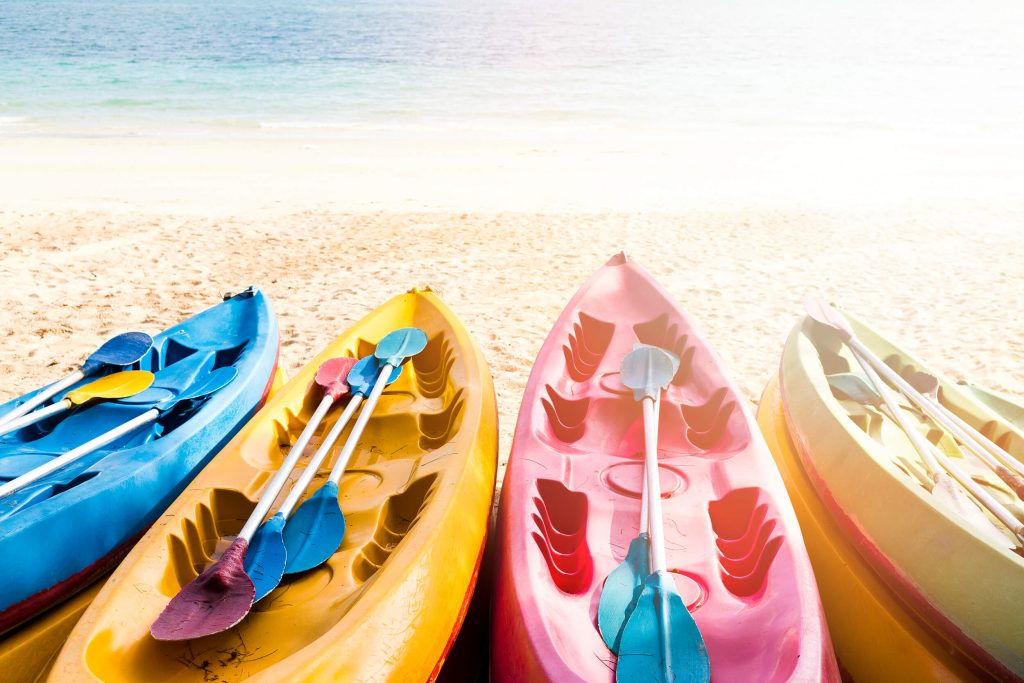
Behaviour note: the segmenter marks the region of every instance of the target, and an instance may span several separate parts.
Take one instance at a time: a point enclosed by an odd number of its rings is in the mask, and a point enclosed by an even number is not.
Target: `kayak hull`
[[[845,536],[815,492],[799,461],[794,444],[786,427],[777,379],[773,379],[767,386],[758,404],[757,419],[785,483],[797,516],[814,570],[837,658],[846,678],[853,681],[932,681],[949,683],[981,680],[974,671],[949,653],[949,645],[937,639],[931,629],[919,622],[896,595],[860,556],[857,549]]]
[[[217,450],[249,419],[269,390],[277,360],[278,338],[276,319],[264,294],[250,289],[154,337],[154,349],[138,364],[155,372],[158,380],[186,368],[183,381],[196,381],[215,368],[233,366],[238,372],[234,380],[189,413],[173,412],[42,480],[62,482],[46,497],[30,506],[0,516],[0,557],[21,558],[18,567],[31,567],[31,572],[8,565],[0,582],[0,633],[72,595],[110,570]],[[148,410],[150,406],[108,401],[71,413],[51,428],[46,422],[0,437],[0,457],[25,453],[60,454],[115,425]],[[33,392],[0,407],[0,413],[33,396]],[[17,501],[17,492],[3,502]]]
[[[410,681],[436,677],[469,605],[484,544],[496,472],[497,420],[492,380],[480,350],[453,313],[430,290],[418,289],[392,299],[338,338],[291,380],[220,453],[145,536],[108,581],[64,646],[50,675],[53,681],[204,681],[215,675],[217,681]],[[320,364],[333,356],[365,356],[388,331],[409,326],[421,327],[429,338],[426,350],[406,365],[400,378],[384,392],[340,484],[340,500],[348,525],[343,544],[324,566],[287,577],[239,625],[222,634],[185,642],[155,642],[148,628],[172,596],[213,560],[219,539],[237,533],[265,485],[320,400],[312,380]],[[342,410],[335,407],[306,448],[310,456]],[[344,442],[337,442],[306,495],[320,487]]]
[[[1024,615],[1007,596],[1007,586],[1023,585],[1024,559],[1012,552],[1008,532],[1005,544],[996,544],[976,533],[963,518],[927,493],[923,463],[901,430],[878,412],[833,394],[827,377],[860,369],[833,331],[806,319],[794,329],[785,346],[780,372],[781,393],[786,424],[801,465],[817,495],[860,556],[898,597],[918,622],[927,626],[975,675],[1009,681],[1021,680],[1024,670]],[[907,377],[920,369],[939,378],[942,401],[968,422],[991,433],[1014,451],[1022,442],[1013,427],[990,420],[993,413],[919,361],[851,318],[861,341]],[[960,466],[1006,504],[1015,498],[1008,488],[980,463],[961,459]]]
[[[621,562],[639,526],[643,438],[641,407],[617,379],[620,361],[637,341],[673,350],[681,359],[681,370],[661,399],[659,457],[668,562],[671,576],[704,636],[715,681],[837,681],[839,677],[809,562],[782,483],[749,412],[693,324],[649,274],[620,254],[594,275],[569,302],[537,357],[523,400],[499,506],[497,574],[492,616],[491,675],[493,681],[613,681],[616,661],[595,626],[603,579]]]

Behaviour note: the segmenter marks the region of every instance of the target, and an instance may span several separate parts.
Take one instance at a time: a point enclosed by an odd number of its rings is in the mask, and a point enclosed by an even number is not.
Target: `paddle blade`
[[[294,513],[284,531],[284,542],[287,549],[287,561],[286,574],[292,574],[312,569],[327,561],[338,549],[345,534],[346,522],[341,510],[338,495],[338,485],[328,480],[317,492],[303,503]]]
[[[219,633],[239,623],[249,613],[255,597],[255,587],[242,566],[248,545],[244,538],[237,538],[219,560],[182,589],[168,604],[150,628],[151,635],[157,640],[170,641],[189,640]]]
[[[110,374],[69,392],[64,397],[74,405],[79,405],[93,399],[121,399],[141,393],[151,386],[155,378],[153,373],[146,371],[125,371]]]
[[[616,682],[621,683],[649,682],[654,683],[705,683],[710,681],[710,667],[706,646],[693,618],[689,613],[670,578],[660,572],[648,577],[634,609],[623,628],[616,670]]]
[[[282,534],[286,521],[283,515],[278,513],[262,524],[255,533],[244,560],[244,569],[252,581],[255,588],[254,602],[260,600],[278,586],[283,576],[287,557]]]
[[[854,373],[838,373],[827,377],[828,383],[833,390],[840,395],[863,405],[880,406],[883,401],[881,397],[865,380],[862,376]]]
[[[838,332],[845,341],[854,337],[854,332],[848,321],[836,310],[832,306],[817,298],[809,298],[805,304],[806,311],[809,317],[821,324],[832,328]]]
[[[607,577],[603,586],[598,607],[598,624],[599,630],[606,644],[613,653],[618,653],[623,626],[631,613],[640,594],[646,578],[649,574],[650,541],[648,534],[641,534],[631,541],[626,557]]]
[[[353,393],[365,396],[370,393],[384,364],[379,361],[376,357],[371,355],[363,358],[354,364],[346,379]],[[398,365],[392,369],[388,384],[392,383],[402,374],[402,366]]]
[[[674,378],[679,366],[679,360],[675,355],[656,346],[637,344],[623,359],[620,370],[620,381],[627,387],[633,390],[635,399],[640,400],[646,396],[654,398]]]
[[[346,378],[357,361],[353,358],[345,357],[330,358],[320,365],[315,377],[315,381],[335,402],[350,391]]]
[[[236,367],[229,366],[219,368],[210,373],[205,380],[195,387],[183,393],[163,402],[157,407],[164,411],[179,403],[206,397],[222,389],[234,380],[238,373]]]
[[[142,332],[128,332],[116,336],[108,340],[89,356],[80,369],[87,375],[105,365],[124,366],[130,365],[142,359],[153,346],[153,340],[151,336]]]
[[[395,366],[399,365],[408,358],[421,352],[427,344],[427,335],[418,328],[411,327],[396,330],[388,334],[378,342],[374,355],[379,360]]]

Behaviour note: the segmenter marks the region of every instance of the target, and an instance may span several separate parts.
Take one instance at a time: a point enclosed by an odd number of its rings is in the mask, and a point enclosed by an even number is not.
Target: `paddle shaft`
[[[1015,458],[984,435],[979,432],[965,421],[936,400],[932,400],[933,405],[955,424],[975,439],[983,448],[977,451],[971,451],[991,468],[998,471],[1001,466],[1010,469],[1019,470],[1020,466],[1012,466],[1016,463],[1020,463]],[[1010,458],[1009,467],[1005,467],[999,456],[999,452]],[[1024,476],[1024,473],[1018,471],[1018,476]],[[931,399],[927,395],[925,398]]]
[[[270,509],[286,483],[288,478],[304,451],[306,446],[326,414],[332,406],[334,399],[330,394],[325,394],[293,446],[277,471],[270,481],[238,536],[247,542],[251,542],[253,535],[261,524],[265,515]]]
[[[642,479],[641,506],[641,514],[639,530],[639,534],[649,534],[649,491],[648,482],[646,474],[646,454],[645,461],[644,475]],[[656,434],[660,428],[660,392],[654,396],[654,428]],[[646,453],[646,441],[645,443],[645,455]],[[645,430],[645,440],[646,438],[646,428]],[[659,477],[659,487],[660,485],[660,475]]]
[[[15,419],[4,423],[0,427],[0,436],[13,432],[69,409],[73,406],[71,400],[66,398],[51,405]]]
[[[897,402],[891,391],[874,370],[869,362],[854,348],[854,356],[883,400],[891,416],[895,419],[911,441],[931,471],[933,479],[938,476],[942,468],[970,493],[1020,540],[1024,543],[1024,526],[1004,507],[969,477],[933,444],[925,439],[915,427],[911,425],[902,408],[898,406]]]
[[[6,425],[7,423],[25,415],[58,393],[62,392],[83,379],[87,375],[80,368],[54,384],[40,390],[34,397],[0,417],[0,426]]]
[[[986,449],[966,430],[960,427],[956,421],[949,419],[945,412],[924,396],[853,336],[847,340],[851,348],[877,369],[882,376],[897,387],[906,395],[925,413],[964,444],[978,459],[986,460],[979,453]],[[1024,468],[1018,461],[995,444],[989,441],[997,457],[1008,468],[1020,475],[1024,476]]]
[[[663,533],[663,524],[659,477],[657,460],[658,422],[655,410],[657,399],[646,395],[643,400],[643,413],[645,430],[645,467],[646,483],[648,491],[649,533],[651,540],[651,560],[653,573],[668,571],[665,551]]]
[[[941,468],[930,448],[930,444],[910,422],[903,409],[899,406],[896,398],[888,387],[879,377],[871,365],[855,348],[854,357],[861,366],[875,390],[881,397],[891,415],[895,419],[923,460],[933,479],[941,473]]]
[[[107,444],[139,427],[155,420],[161,412],[154,408],[122,424],[63,454],[15,479],[0,486],[0,499],[48,475],[54,471],[93,452]]]
[[[304,470],[289,492],[284,501],[277,511],[281,514],[287,519],[291,514],[301,498],[302,494],[316,475],[321,464],[364,398],[361,394],[357,393],[352,397],[342,413],[306,466]]]
[[[338,484],[347,467],[348,463],[369,420],[395,366],[389,361],[383,367],[368,397],[330,474],[329,481]]]

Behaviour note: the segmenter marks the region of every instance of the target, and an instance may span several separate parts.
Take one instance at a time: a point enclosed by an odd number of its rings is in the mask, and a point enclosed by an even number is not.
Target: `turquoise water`
[[[606,131],[679,130],[695,135],[753,131],[757,135],[832,135],[863,131],[935,138],[963,137],[999,142],[1024,136],[1024,3],[856,0],[613,2],[602,0],[408,0],[404,2],[279,0],[0,0],[0,135],[66,134],[89,135],[276,129],[371,130],[386,127],[513,130],[539,127],[574,135]]]

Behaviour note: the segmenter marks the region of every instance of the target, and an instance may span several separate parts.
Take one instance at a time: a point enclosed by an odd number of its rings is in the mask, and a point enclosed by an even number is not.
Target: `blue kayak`
[[[0,634],[69,596],[110,570],[213,456],[257,410],[269,392],[277,364],[279,328],[266,296],[253,287],[153,337],[153,348],[130,369],[148,370],[156,376],[151,388],[129,399],[89,404],[0,437],[0,462],[9,457],[8,464],[56,457],[147,411],[169,396],[186,396],[190,389],[207,385],[211,375],[234,377],[209,396],[180,403],[151,421],[78,461],[69,464],[0,501]],[[0,416],[34,396],[38,389],[0,406]],[[81,381],[78,387],[118,368],[112,368]],[[60,401],[63,391],[49,401]]]

